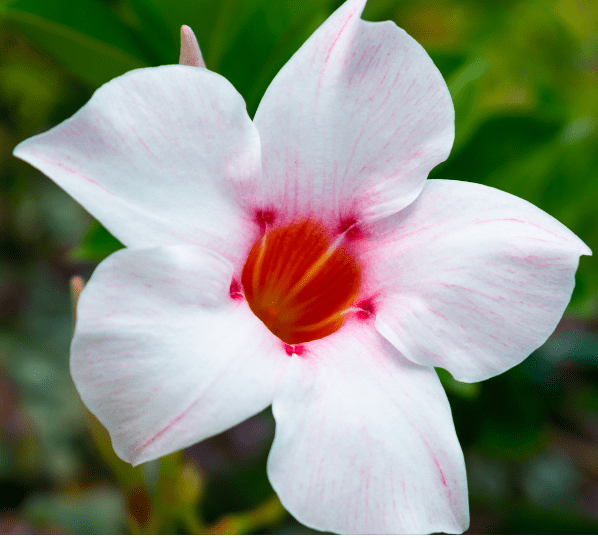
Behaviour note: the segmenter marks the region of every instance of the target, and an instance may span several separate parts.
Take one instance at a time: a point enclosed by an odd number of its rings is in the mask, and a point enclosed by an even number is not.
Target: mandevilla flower
[[[394,533],[461,532],[468,527],[467,488],[463,456],[454,429],[450,408],[434,367],[446,368],[458,381],[475,382],[501,373],[522,361],[552,333],[571,297],[579,255],[592,253],[572,232],[535,206],[499,190],[467,182],[425,179],[432,168],[448,157],[454,137],[454,110],[445,82],[422,47],[391,22],[371,23],[359,19],[366,0],[348,0],[316,31],[272,81],[252,122],[240,95],[224,78],[203,68],[199,48],[193,54],[193,36],[185,29],[181,65],[134,70],[102,86],[82,109],[64,123],[19,145],[14,154],[43,171],[94,215],[127,247],[101,262],[82,294],[71,352],[71,374],[84,402],[108,429],[118,456],[136,465],[216,435],[272,404],[277,429],[268,462],[268,475],[284,506],[302,523],[318,529],[346,533]]]

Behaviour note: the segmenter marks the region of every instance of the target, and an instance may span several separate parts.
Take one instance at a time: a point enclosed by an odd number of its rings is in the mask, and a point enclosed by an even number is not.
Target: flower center
[[[357,297],[361,282],[361,268],[353,256],[342,244],[342,236],[334,244],[330,233],[321,223],[309,218],[288,225],[271,228],[252,247],[243,269],[241,279],[246,299],[252,311],[266,325],[270,331],[287,344],[294,345],[322,338],[336,332],[341,326],[346,315],[345,311]]]

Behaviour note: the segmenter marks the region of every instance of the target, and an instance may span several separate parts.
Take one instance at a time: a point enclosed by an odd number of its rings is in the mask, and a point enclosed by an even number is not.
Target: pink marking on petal
[[[199,398],[198,398],[181,413],[176,417],[171,420],[168,424],[156,433],[156,434],[141,445],[135,447],[131,447],[130,450],[132,454],[139,454],[142,450],[148,446],[153,443],[173,426],[183,418],[194,406]]]
[[[337,43],[344,31],[346,27],[355,15],[357,10],[352,11],[354,12],[349,13],[340,30],[334,39],[330,47],[326,58],[325,63],[328,63],[330,57],[334,48],[335,48]]]
[[[479,220],[475,221],[474,224],[499,223],[497,222],[514,222],[524,224],[527,226],[532,226],[541,230],[555,237],[568,243],[574,243],[577,241],[573,238],[567,237],[563,235],[545,227],[534,223],[529,221],[513,218],[495,218],[497,219]],[[544,240],[536,238],[536,241],[546,242]]]
[[[375,315],[376,309],[373,298],[369,298],[363,300],[359,302],[356,306],[360,309],[356,314],[358,318],[364,320],[369,319]]]
[[[358,223],[359,219],[355,216],[352,215],[342,219],[339,228],[339,232],[340,234],[344,233],[346,239],[350,240],[363,238],[363,232],[361,228]]]
[[[442,483],[447,489],[448,487],[444,474],[436,457],[435,456],[431,450],[431,454],[434,462],[439,472]]]
[[[114,193],[107,189],[103,186],[94,180],[88,177],[83,175],[79,172],[70,168],[61,162],[53,159],[50,159],[43,155],[39,155],[37,152],[31,151],[30,152],[31,155],[36,157],[51,165],[56,166],[65,170],[68,172],[81,178],[96,186],[110,195],[115,196]]]
[[[432,313],[441,318],[445,320],[445,321],[449,321],[449,318],[438,311],[433,309],[430,309],[431,313]]]
[[[231,298],[237,300],[238,300],[244,299],[240,282],[235,278],[233,278],[230,285],[229,293]]]
[[[304,346],[301,344],[292,345],[284,343],[284,348],[286,353],[290,356],[294,354],[300,356],[303,354],[304,350]]]
[[[262,234],[265,234],[266,230],[272,225],[276,218],[276,215],[274,211],[270,209],[268,210],[262,210],[260,209],[255,212],[254,220],[259,224],[260,228]]]
[[[144,147],[148,153],[154,157],[155,157],[155,155],[151,149],[147,144],[144,139],[140,136],[134,126],[130,126],[131,129],[135,134],[140,142]]]
[[[451,489],[448,485],[443,471],[431,447],[427,440],[421,432],[417,430],[421,438],[428,449],[437,468],[440,476],[441,481],[446,490],[447,495],[450,503],[455,513],[458,513],[459,509],[457,500],[453,497],[453,493]]]

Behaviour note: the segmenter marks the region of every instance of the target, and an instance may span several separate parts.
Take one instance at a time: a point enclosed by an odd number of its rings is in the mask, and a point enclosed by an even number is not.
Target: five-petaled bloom
[[[464,463],[448,404],[434,367],[446,368],[458,381],[482,381],[519,363],[552,333],[571,296],[579,255],[592,253],[571,231],[533,205],[495,189],[467,182],[425,179],[432,168],[448,157],[454,136],[454,110],[445,82],[422,47],[392,23],[365,23],[360,17],[366,0],[347,0],[294,55],[270,85],[252,122],[241,97],[224,78],[201,67],[200,53],[181,55],[181,65],[136,70],[105,84],[77,114],[58,126],[17,146],[15,154],[43,171],[101,221],[126,247],[100,264],[80,298],[78,320],[71,351],[71,373],[84,402],[109,430],[118,456],[137,465],[215,435],[271,405],[277,428],[268,463],[268,475],[284,506],[302,523],[319,529],[345,533],[394,533],[461,532],[468,527],[467,488]]]

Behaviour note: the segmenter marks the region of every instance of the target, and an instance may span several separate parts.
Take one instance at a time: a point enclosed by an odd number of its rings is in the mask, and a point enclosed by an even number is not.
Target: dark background
[[[10,155],[17,142],[51,127],[80,109],[99,85],[133,68],[178,62],[180,24],[189,24],[196,32],[208,67],[228,78],[245,98],[252,116],[266,87],[281,66],[340,2],[327,0],[0,0],[0,531],[36,533],[192,532],[213,531],[293,533],[309,532],[281,509],[266,478],[265,463],[275,424],[269,411],[189,450],[133,469],[114,456],[104,430],[83,408],[68,373],[68,347],[73,326],[68,281],[75,273],[88,277],[96,263],[120,246],[92,218],[47,178]],[[560,220],[598,253],[598,1],[584,0],[371,0],[363,17],[370,20],[392,19],[424,45],[446,79],[456,107],[456,141],[450,158],[430,175],[487,184],[526,199]],[[505,374],[479,384],[462,384],[441,371],[468,469],[472,533],[598,533],[598,258],[582,257],[572,302],[554,335],[528,359]]]

